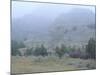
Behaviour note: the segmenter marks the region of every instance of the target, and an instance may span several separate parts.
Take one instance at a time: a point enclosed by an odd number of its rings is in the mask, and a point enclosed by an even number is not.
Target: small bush
[[[75,50],[71,52],[70,51],[70,55],[69,53],[70,57],[75,58],[79,58],[81,56],[81,52],[79,50]]]
[[[87,58],[87,54],[84,50],[83,52],[83,49],[79,48],[78,49],[74,49],[69,52],[69,56],[73,58],[78,58],[85,59],[89,59]]]

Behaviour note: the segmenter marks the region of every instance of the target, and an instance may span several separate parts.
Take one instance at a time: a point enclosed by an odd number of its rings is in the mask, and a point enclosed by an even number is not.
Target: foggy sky
[[[95,7],[93,6],[86,6],[74,5],[70,5],[56,4],[52,4],[42,3],[28,2],[19,2],[13,1],[12,4],[12,18],[16,18],[14,19],[20,18],[26,15],[30,14],[37,15],[42,17],[47,16],[49,18],[50,17],[51,19],[51,17],[55,18],[56,17],[60,14],[65,12],[66,13],[70,11],[71,9],[76,8],[82,8],[92,10],[95,14]]]

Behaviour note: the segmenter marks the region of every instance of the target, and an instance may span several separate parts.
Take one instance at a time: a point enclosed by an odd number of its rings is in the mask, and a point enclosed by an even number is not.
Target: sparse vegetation
[[[55,5],[50,4],[45,6],[39,3],[33,4],[35,3],[31,4],[30,3],[27,5],[28,1],[24,6],[24,3],[14,2],[12,2],[13,14],[12,19],[11,42],[11,56],[12,54],[11,60],[12,58],[11,65],[11,69],[12,75],[15,73],[27,73],[42,72],[61,71],[78,70],[95,69],[96,67],[96,40],[92,38],[96,38],[95,33],[96,26],[95,21],[95,7],[92,6],[92,7],[93,10],[89,10],[91,9],[91,6],[88,6],[88,8],[87,8],[83,6],[77,6],[71,5],[66,6],[66,5],[63,6],[57,5],[57,8],[55,3]],[[21,3],[23,7],[19,8]],[[29,9],[27,8],[30,7]]]
[[[71,58],[69,57],[60,59],[60,60],[55,57],[51,58],[52,57],[45,57],[47,58],[43,57],[45,58],[41,57],[42,58],[34,57],[30,56],[32,57],[17,57],[13,56],[12,59],[12,65],[11,63],[12,67],[12,73],[25,73],[40,72],[55,71],[60,71],[67,70],[65,71],[74,70],[81,70],[85,69],[83,70],[87,69],[85,70],[90,69],[95,69],[95,61],[94,60],[90,60],[89,58],[89,60],[85,60],[76,58]]]

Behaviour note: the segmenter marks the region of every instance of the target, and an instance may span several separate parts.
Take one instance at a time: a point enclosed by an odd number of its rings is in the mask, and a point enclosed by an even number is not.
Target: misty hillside
[[[36,16],[32,14],[28,14],[30,15],[25,15],[24,17],[16,19],[13,20],[12,25],[12,34],[13,36],[11,37],[15,37],[13,39],[17,38],[15,39],[21,39],[30,37],[31,38],[33,36],[43,35],[41,34],[44,33],[46,34],[45,30],[47,29],[47,25],[49,25],[51,23],[50,20],[44,17],[43,18],[40,16],[36,15]]]
[[[79,8],[75,8],[71,10],[70,11],[65,13],[66,12],[58,14],[59,15],[55,18],[54,19],[52,15],[52,18],[48,18],[49,12],[48,15],[44,15],[44,16],[40,13],[41,16],[32,14],[26,15],[23,17],[17,19],[13,19],[12,24],[12,39],[17,40],[22,40],[27,39],[27,41],[31,40],[36,41],[34,42],[39,41],[45,41],[47,43],[58,43],[56,44],[63,43],[67,43],[71,45],[72,44],[83,44],[87,43],[88,40],[92,37],[96,38],[95,37],[95,13],[90,10],[82,8],[81,9]],[[45,10],[44,12],[46,12]],[[29,41],[31,42],[33,41]]]
[[[73,9],[69,12],[67,13],[63,13],[58,16],[55,20],[53,24],[50,28],[52,29],[50,30],[52,33],[51,35],[54,37],[58,38],[57,39],[67,43],[68,44],[79,44],[77,45],[82,44],[88,43],[87,42],[91,37],[95,38],[95,27],[96,29],[95,25],[96,27],[95,22],[95,12],[94,14],[91,10],[76,8],[74,9]],[[56,42],[56,40],[55,38],[52,42],[54,42],[55,39]]]
[[[95,24],[95,12],[94,14],[91,10],[82,8],[74,8],[70,10],[71,11],[67,13],[63,13],[55,19],[57,20],[55,21],[58,21],[54,23],[58,24],[56,23],[61,24],[74,25],[86,25]]]

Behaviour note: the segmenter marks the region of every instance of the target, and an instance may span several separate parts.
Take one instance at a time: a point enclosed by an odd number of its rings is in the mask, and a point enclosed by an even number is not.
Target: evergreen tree
[[[33,53],[35,56],[39,56],[40,54],[40,48],[37,46],[34,51]]]
[[[25,48],[25,46],[23,42],[19,42],[18,44],[18,48]]]
[[[37,56],[41,55],[42,56],[47,56],[48,55],[47,50],[44,46],[43,43],[40,47],[36,47],[35,52],[34,50],[34,55]]]
[[[31,49],[27,49],[24,55],[26,56],[30,56],[33,55],[33,48],[29,48]]]
[[[20,55],[21,57],[21,52],[18,50],[19,46],[17,42],[13,40],[11,40],[11,55],[16,56],[16,55]]]
[[[39,53],[43,56],[47,56],[48,55],[47,50],[42,43],[40,50],[41,50],[41,53]]]
[[[89,38],[91,39],[89,40],[87,45],[86,46],[86,52],[88,53],[88,57],[91,58],[95,59],[96,57],[96,42],[93,38]]]
[[[59,58],[63,57],[62,56],[62,52],[61,52],[59,47],[57,46],[56,45],[55,51]]]
[[[58,45],[55,49],[55,51],[59,58],[63,58],[62,57],[67,51],[67,49],[65,45],[63,43],[61,46],[61,48],[58,47]]]
[[[63,53],[64,55],[67,51],[68,53],[68,51],[67,47],[63,44],[61,46],[61,50]]]

